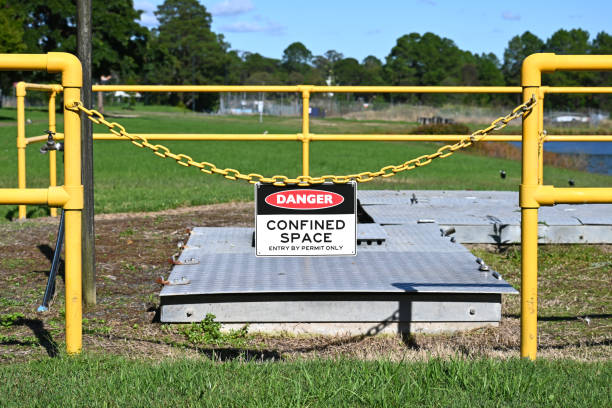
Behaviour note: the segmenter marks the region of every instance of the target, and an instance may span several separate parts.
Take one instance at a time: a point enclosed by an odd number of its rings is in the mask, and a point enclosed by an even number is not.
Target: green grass
[[[230,361],[222,363],[205,359],[152,361],[91,355],[71,358],[67,357],[1,366],[0,373],[3,379],[3,390],[0,394],[0,405],[7,407],[85,406],[90,407],[120,406],[125,407],[207,406],[230,407],[295,407],[299,406],[364,407],[428,406],[443,407],[495,407],[502,406],[525,407],[543,406],[562,407],[605,407],[611,404],[610,379],[612,375],[612,363],[580,363],[569,361],[539,361],[534,363],[520,360],[501,361],[491,360],[431,360],[427,362],[401,363],[383,361],[317,360],[289,362],[260,362]]]
[[[581,342],[595,344],[609,342],[610,334],[610,312],[612,308],[612,298],[610,290],[612,283],[612,258],[609,252],[596,245],[543,245],[538,250],[538,327],[541,340],[548,345],[555,345]],[[511,246],[503,253],[494,253],[481,248],[472,249],[473,254],[482,258],[516,288],[520,288],[521,253],[519,245]],[[503,305],[504,315],[520,318],[520,296],[505,296]]]
[[[161,159],[144,149],[140,149],[126,142],[96,141],[94,149],[95,204],[97,213],[136,211],[152,211],[178,207],[230,201],[248,201],[253,199],[253,187],[243,182],[232,182],[221,177],[204,175],[194,168],[183,168],[170,159]],[[363,189],[444,189],[517,190],[520,179],[520,162],[458,153],[451,157],[389,179],[360,185]],[[221,167],[235,168],[245,173],[255,172],[267,175],[283,174],[293,177],[301,174],[301,144],[296,142],[162,142],[174,151],[187,154],[199,161],[209,161]],[[368,170],[377,170],[385,165],[402,163],[407,160],[436,150],[440,145],[432,143],[351,142],[319,142],[311,144],[311,175],[356,173]],[[265,117],[263,123],[258,123],[258,117],[225,117],[197,115],[177,112],[148,113],[136,110],[137,118],[115,118],[131,132],[157,133],[300,133],[300,118]],[[0,109],[0,187],[17,187],[16,130],[13,120],[15,109]],[[312,131],[316,133],[407,133],[412,125],[405,123],[325,119],[312,121]],[[612,177],[556,168],[546,168],[546,183],[565,186],[569,178],[574,179],[577,186],[612,186]],[[40,156],[38,143],[27,148],[27,187],[48,187],[48,158]],[[27,126],[27,136],[41,135],[46,128],[45,112],[41,110],[27,110],[27,116],[34,122]],[[0,219],[9,219],[16,216],[16,206],[1,206]],[[47,210],[30,207],[29,216],[45,215]],[[499,176],[499,169],[505,169],[508,175],[503,181]],[[99,134],[107,131],[99,125],[94,125],[94,131]],[[58,163],[61,170],[61,157]]]

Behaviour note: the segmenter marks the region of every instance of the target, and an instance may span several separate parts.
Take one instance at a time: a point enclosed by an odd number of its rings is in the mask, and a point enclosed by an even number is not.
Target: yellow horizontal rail
[[[128,92],[298,92],[307,91],[311,93],[328,93],[332,92],[339,93],[477,93],[521,93],[521,87],[488,86],[319,86],[305,85],[285,86],[267,85],[245,86],[213,85],[92,85],[92,91],[97,92],[123,91]]]
[[[0,204],[22,204],[43,205],[47,205],[55,207],[61,207],[68,203],[71,199],[71,195],[67,191],[67,187],[50,187],[48,188],[31,188],[27,189],[15,188],[6,188],[0,189]],[[73,197],[72,200],[77,203],[82,203],[82,198]],[[78,189],[78,191],[82,191],[82,189]]]
[[[62,92],[64,88],[60,85],[56,84],[40,84],[28,83],[24,83],[25,89],[28,90],[38,91],[51,92]]]
[[[612,202],[612,188],[559,188],[552,186],[545,186],[540,186],[533,191],[535,200],[541,205],[570,204],[603,203],[608,203]]]
[[[264,135],[258,134],[134,134],[145,137],[150,140],[185,141],[299,141],[304,140],[303,134],[268,134]],[[308,139],[314,141],[428,141],[441,142],[462,140],[467,135],[444,135],[394,134],[377,135],[373,134],[316,134],[310,133]],[[542,140],[546,142],[612,142],[612,135],[548,135]],[[522,142],[522,135],[489,135],[481,141],[494,142]],[[104,133],[93,133],[93,140],[128,140],[122,137]],[[25,138],[27,144],[45,142],[49,139],[47,135]],[[55,140],[63,140],[63,133],[56,133]]]
[[[243,86],[237,85],[233,86],[227,85],[117,85],[92,85],[92,92],[112,92],[116,91],[135,92],[281,92],[288,93],[306,91],[313,93],[444,93],[455,93],[472,94],[495,93],[517,94],[521,93],[522,88],[517,86],[346,86],[280,85],[265,85]],[[541,89],[544,93],[553,94],[602,93],[612,93],[612,87],[574,87],[542,86]],[[61,92],[64,88],[60,85],[52,85],[25,83],[26,89],[31,90]]]
[[[612,93],[612,87],[553,87],[543,86],[541,88],[544,93],[553,94],[563,94],[586,93]]]
[[[337,93],[459,93],[464,94],[468,93],[472,94],[491,93],[521,93],[522,89],[518,86],[514,87],[502,86],[313,86],[309,92],[326,93],[332,92]]]
[[[383,135],[367,134],[352,134],[348,135],[338,134],[310,134],[310,140],[317,141],[459,141],[466,137],[466,135],[427,135],[411,134],[401,135],[387,134]],[[546,142],[563,142],[612,141],[612,135],[548,135],[542,139]],[[522,135],[488,135],[480,141],[491,142],[503,142],[522,141]]]
[[[300,86],[235,86],[201,85],[92,85],[92,91],[97,92],[111,92],[115,91],[136,92],[301,92]]]

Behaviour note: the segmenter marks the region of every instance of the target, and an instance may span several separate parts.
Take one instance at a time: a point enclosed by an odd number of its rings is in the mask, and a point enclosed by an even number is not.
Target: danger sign
[[[256,214],[256,224],[255,243],[257,256],[309,256],[356,255],[356,183],[352,182],[345,184],[324,184],[306,187],[289,186],[279,187],[267,184],[257,184],[255,188]]]

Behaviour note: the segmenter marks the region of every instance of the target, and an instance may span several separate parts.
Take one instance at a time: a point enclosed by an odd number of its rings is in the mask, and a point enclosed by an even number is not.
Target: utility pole
[[[95,253],[93,171],[93,147],[92,122],[81,113],[81,150],[82,170],[81,177],[84,188],[84,207],[82,213],[82,280],[83,300],[86,306],[96,305],[96,292]],[[83,67],[83,86],[81,92],[81,100],[86,108],[91,109],[92,103],[92,0],[77,0],[77,53]]]

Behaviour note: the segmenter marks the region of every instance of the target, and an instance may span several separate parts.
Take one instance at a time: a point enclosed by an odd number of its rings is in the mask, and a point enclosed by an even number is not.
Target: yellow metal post
[[[56,107],[55,102],[56,92],[52,90],[49,96],[48,111],[48,124],[49,128],[48,130],[54,133],[56,132],[56,120],[55,111]],[[55,150],[51,150],[49,153],[49,186],[57,186],[57,173],[56,166],[57,154]],[[57,216],[57,208],[51,206],[50,210],[50,214],[53,218]]]
[[[80,99],[80,89],[82,85],[82,77],[81,64],[75,56],[63,53],[49,53],[47,66],[48,72],[62,72],[62,83],[64,91],[64,187],[70,194],[75,197],[75,201],[64,206],[66,229],[65,233],[66,259],[65,272],[66,300],[66,349],[69,354],[80,353],[82,346],[82,299],[81,276],[81,215],[83,204],[83,191],[81,183],[81,159],[80,116],[77,111],[67,109]]]
[[[307,89],[302,90],[303,107],[302,116],[302,164],[303,168],[302,175],[305,176],[309,176],[309,146],[310,140],[309,125],[310,105],[309,107],[310,91]]]
[[[521,243],[522,255],[521,264],[522,268],[521,287],[521,356],[532,360],[536,358],[537,346],[537,281],[538,209],[539,205],[523,196],[524,192],[529,190],[524,186],[538,186],[538,176],[539,158],[538,152],[539,140],[538,136],[539,124],[539,116],[538,111],[532,111],[526,115],[523,120],[522,162],[521,209]],[[523,99],[527,100],[534,95],[539,95],[538,87],[524,86]]]
[[[17,139],[18,161],[18,186],[21,190],[26,188],[26,152],[27,142],[25,136],[25,101],[26,91],[25,82],[19,82],[16,86],[17,118]],[[25,219],[26,217],[27,210],[25,205],[19,205],[18,210],[18,219]]]

